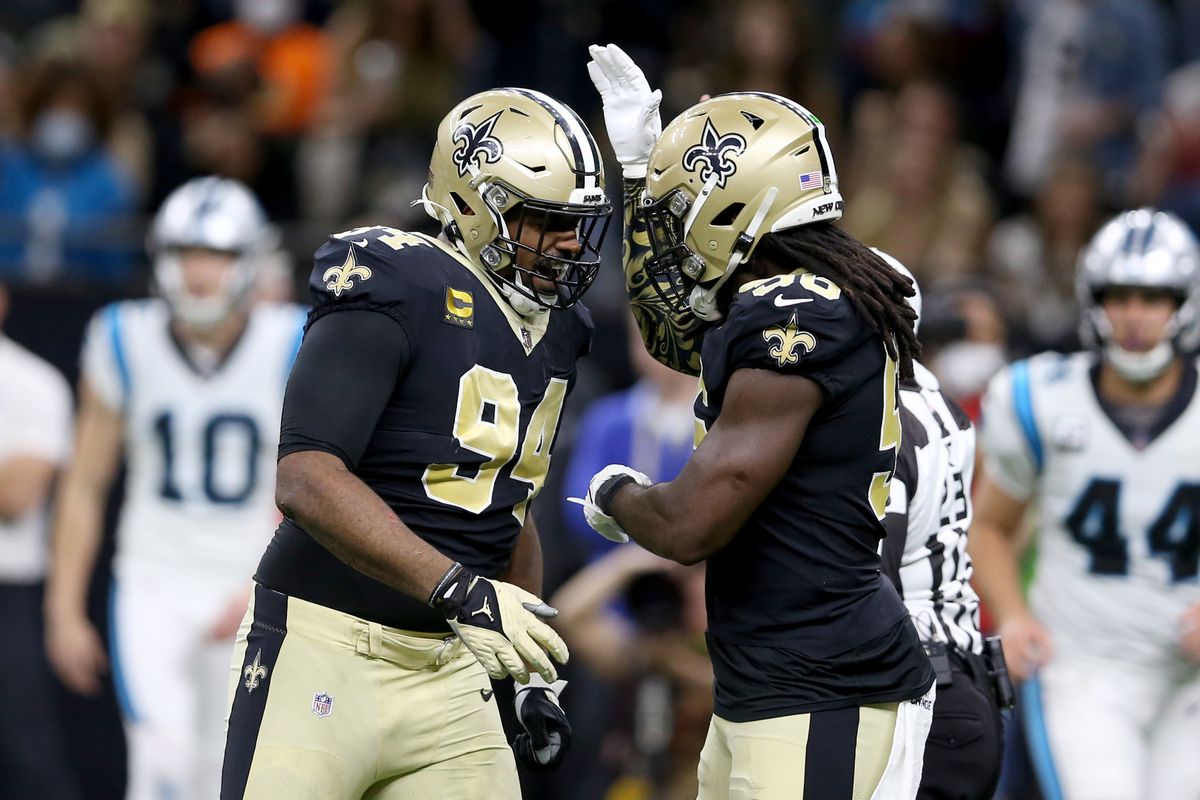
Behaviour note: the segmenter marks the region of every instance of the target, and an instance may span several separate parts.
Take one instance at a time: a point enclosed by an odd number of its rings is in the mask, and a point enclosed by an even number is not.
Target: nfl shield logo
[[[314,694],[312,706],[312,713],[319,718],[329,717],[332,711],[333,699],[330,695],[320,692]]]

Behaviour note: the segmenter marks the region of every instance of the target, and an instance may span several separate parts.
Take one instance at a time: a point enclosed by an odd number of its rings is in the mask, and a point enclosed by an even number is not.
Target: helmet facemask
[[[1150,209],[1137,209],[1122,214],[1105,224],[1080,255],[1076,287],[1081,312],[1080,335],[1085,345],[1099,350],[1106,361],[1124,378],[1135,383],[1149,382],[1165,372],[1176,357],[1193,353],[1200,342],[1200,247],[1184,222],[1171,214]],[[1161,341],[1149,350],[1142,352],[1127,351],[1114,340],[1112,323],[1102,303],[1106,292],[1121,287],[1160,291],[1174,298],[1179,305],[1171,317]]]
[[[173,247],[158,254],[155,260],[155,283],[169,306],[173,317],[186,327],[199,331],[209,330],[221,323],[249,301],[256,273],[255,259],[244,254],[216,251],[232,258],[232,262],[226,269],[219,289],[211,295],[198,296],[189,291],[185,272],[183,248]]]
[[[1147,383],[1165,372],[1178,355],[1191,350],[1181,338],[1181,334],[1195,327],[1195,304],[1188,302],[1186,297],[1179,293],[1164,290],[1178,305],[1177,309],[1171,316],[1161,340],[1153,347],[1145,351],[1130,351],[1120,346],[1113,338],[1114,333],[1112,323],[1103,305],[1105,292],[1118,287],[1114,285],[1103,287],[1095,293],[1094,304],[1084,315],[1083,325],[1092,333],[1085,337],[1093,346],[1099,346],[1106,361],[1125,379],[1134,383]]]
[[[578,302],[594,281],[600,265],[600,250],[611,218],[612,206],[606,199],[601,204],[561,203],[527,196],[497,181],[482,192],[484,201],[497,217],[498,236],[480,251],[480,259],[507,298],[523,307],[516,309],[526,315],[552,309],[566,309]],[[572,252],[547,250],[552,235],[571,229],[579,248]],[[540,291],[534,279],[553,283],[552,291]],[[527,243],[535,231],[537,236],[535,243]]]
[[[645,198],[638,211],[647,226],[652,255],[645,261],[644,272],[665,303],[676,313],[690,312],[703,321],[714,322],[721,319],[725,285],[753,255],[759,241],[768,233],[841,217],[843,204],[822,123],[803,107],[774,94],[749,92],[717,96],[694,106],[670,123],[649,157]]]
[[[482,92],[463,101],[442,120],[431,161],[429,181],[420,202],[441,224],[446,237],[466,259],[482,268],[516,312],[525,316],[540,314],[552,308],[565,309],[579,301],[596,277],[612,207],[604,191],[602,162],[593,138],[575,112],[552,98],[532,90],[509,88]],[[568,230],[578,249],[560,249]]]
[[[199,331],[211,329],[251,302],[262,259],[278,246],[278,234],[267,221],[254,195],[239,182],[227,178],[204,177],[190,180],[169,194],[156,216],[146,244],[154,262],[154,277],[157,288],[170,307],[173,318],[188,328]],[[217,290],[210,294],[196,295],[189,290],[183,262],[184,253],[190,250],[222,255],[230,260]]]
[[[644,269],[653,287],[665,304],[675,313],[683,313],[690,310],[690,295],[705,271],[704,260],[689,249],[685,242],[685,225],[689,211],[694,205],[683,189],[676,189],[656,200],[646,197],[640,213],[646,225],[652,253],[644,263]]]

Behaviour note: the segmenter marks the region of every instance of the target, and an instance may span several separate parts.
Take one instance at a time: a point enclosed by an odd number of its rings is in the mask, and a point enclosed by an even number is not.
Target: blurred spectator
[[[47,558],[47,501],[55,472],[69,456],[71,428],[71,393],[64,377],[50,365],[0,334],[0,457],[0,627],[4,632],[4,646],[0,650],[0,684],[22,707],[0,718],[0,798],[16,800],[67,800],[75,796],[58,723],[49,668],[44,654],[42,600]],[[8,295],[0,284],[0,326],[7,312]]]
[[[712,708],[712,669],[704,648],[705,615],[703,566],[684,567],[656,556],[633,544],[616,548],[569,580],[551,599],[560,612],[555,624],[571,647],[573,656],[602,680],[618,689],[609,708],[611,727],[598,752],[598,760],[617,776],[605,796],[614,800],[692,800],[697,792],[696,768]],[[629,615],[615,611],[614,604],[623,598]]]
[[[988,261],[993,275],[1003,284],[1008,318],[1028,340],[1026,350],[1057,349],[1067,352],[1076,349],[1078,316],[1074,288],[1075,265],[1078,254],[1099,225],[1103,213],[1099,175],[1085,159],[1071,158],[1056,163],[1036,196],[1031,211],[1001,221],[994,229],[988,243]]]
[[[890,253],[910,267],[921,283],[933,284],[939,278],[966,274],[978,270],[983,244],[993,219],[993,202],[976,152],[958,139],[958,112],[951,94],[941,85],[923,81],[907,84],[897,95],[890,113],[890,124],[876,123],[875,130],[884,138],[875,144],[859,142],[858,152],[872,153],[886,164],[878,175],[857,174],[864,182],[848,199],[844,228],[857,238]],[[877,103],[879,98],[871,96],[864,102]]]
[[[0,141],[11,138],[16,135],[18,110],[15,103],[17,60],[16,45],[4,31],[0,30]]]
[[[321,111],[318,131],[302,148],[304,208],[309,215],[325,220],[379,205],[390,210],[391,224],[403,227],[402,221],[413,214],[407,206],[419,193],[428,168],[427,140],[442,118],[466,92],[468,77],[480,57],[482,37],[465,0],[359,0],[342,5],[331,18],[328,25],[334,74],[332,92]]]
[[[332,47],[327,33],[302,19],[303,0],[233,0],[234,18],[201,30],[189,45],[189,59],[195,79],[194,91],[187,96],[182,116],[183,157],[188,174],[209,173],[240,180],[253,190],[272,219],[295,219],[300,211],[295,151],[301,136],[311,130],[328,95],[332,79]]]
[[[1081,153],[1096,162],[1104,177],[1107,200],[1121,206],[1128,200],[1130,174],[1138,154],[1137,126],[1147,113],[1157,108],[1169,50],[1163,16],[1158,4],[1141,0],[1050,0],[1026,4],[1030,17],[1020,44],[1022,63],[1006,166],[1010,187],[1023,196],[1031,195],[1042,185],[1055,159],[1064,152]]]
[[[303,4],[301,0],[234,0],[235,19],[209,27],[197,34],[190,47],[190,60],[197,77],[215,93],[235,98],[253,97],[256,130],[270,136],[296,135],[308,130],[327,94],[330,83],[331,47],[327,36],[321,29],[302,21]]]
[[[695,377],[676,372],[654,360],[646,351],[631,316],[627,314],[628,357],[640,379],[632,388],[596,400],[583,415],[567,467],[563,496],[585,497],[592,476],[609,463],[627,464],[658,481],[670,480],[677,475],[692,452],[695,422],[693,408],[697,385]],[[586,523],[578,506],[564,503],[563,516],[569,533],[585,543],[586,548],[594,557],[612,548],[612,543],[596,534]]]
[[[149,56],[146,45],[152,28],[152,8],[143,0],[84,0],[80,16],[80,55],[103,89],[113,109],[113,123],[107,142],[109,150],[136,182],[141,196],[145,197],[153,187],[155,163],[153,134],[145,113],[149,109],[161,109],[172,82],[162,63]]]
[[[714,93],[736,91],[768,91],[796,100],[819,116],[832,136],[836,137],[839,128],[836,90],[827,65],[830,43],[818,34],[822,27],[817,13],[810,4],[790,3],[783,0],[742,0],[730,7],[732,18],[720,29],[732,31],[731,48],[720,61],[713,60],[711,53],[705,53],[706,67],[715,73],[704,91]]]
[[[134,209],[134,191],[129,177],[103,146],[112,126],[112,109],[92,73],[79,62],[55,60],[32,65],[25,79],[19,113],[19,137],[0,147],[0,277],[39,282],[61,279],[117,283],[128,280],[135,262],[129,215]]]
[[[1178,63],[1185,63],[1200,60],[1200,0],[1176,0],[1172,4],[1174,8],[1174,30],[1178,43]]]
[[[1200,59],[1173,72],[1165,82],[1163,114],[1153,124],[1141,170],[1139,192],[1141,202],[1174,212],[1190,224],[1194,230],[1200,231]],[[1196,21],[1200,25],[1200,12]]]
[[[972,420],[978,423],[980,416],[980,399],[989,379],[1005,364],[1008,357],[1006,318],[994,292],[988,286],[977,281],[967,281],[931,287],[924,294],[921,327],[922,361],[938,378],[943,390],[958,402]]]

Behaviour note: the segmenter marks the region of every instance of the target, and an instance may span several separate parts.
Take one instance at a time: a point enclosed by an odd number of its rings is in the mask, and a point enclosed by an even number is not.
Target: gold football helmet
[[[504,88],[479,93],[459,103],[441,122],[422,199],[428,213],[440,222],[447,237],[467,258],[483,267],[517,311],[526,315],[573,305],[592,284],[599,266],[599,252],[612,209],[604,189],[602,160],[592,135],[576,113],[566,105],[532,89]],[[574,227],[580,247],[577,253],[565,256],[542,251],[547,228],[562,230]],[[535,248],[521,243],[522,233],[531,224],[543,232]],[[534,252],[533,267],[521,267],[516,256],[521,249]],[[554,283],[554,293],[539,292],[532,281],[535,276]]]
[[[702,319],[717,320],[716,294],[741,263],[747,262],[764,234],[841,217],[843,206],[835,168],[822,123],[810,111],[783,97],[769,93],[745,92],[716,96],[687,110],[668,125],[650,155],[642,213],[648,226],[653,253],[646,261],[645,270],[663,298],[676,312],[690,310]]]

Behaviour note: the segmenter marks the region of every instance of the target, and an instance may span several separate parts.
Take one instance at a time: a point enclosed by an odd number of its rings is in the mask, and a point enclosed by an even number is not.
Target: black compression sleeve
[[[307,331],[291,372],[284,399],[278,457],[305,450],[325,451],[337,456],[351,469],[356,466],[409,358],[409,341],[399,322],[387,315],[369,310],[347,310],[327,314],[316,320]]]

